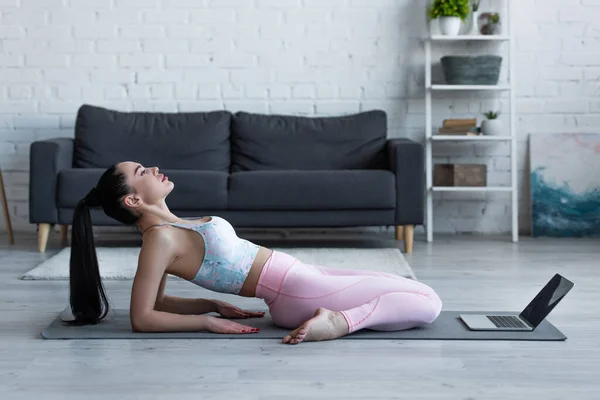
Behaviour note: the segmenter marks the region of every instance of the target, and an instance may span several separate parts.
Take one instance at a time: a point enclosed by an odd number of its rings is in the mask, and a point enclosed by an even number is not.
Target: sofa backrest
[[[136,161],[148,166],[158,166],[164,169],[210,170],[228,172],[230,167],[230,127],[232,113],[225,111],[174,113],[142,112],[122,112],[84,104],[78,111],[75,127],[74,167],[91,168],[106,168],[115,163],[122,161]]]
[[[387,117],[385,112],[380,109],[355,114],[333,117],[313,117],[273,115],[239,112],[233,115],[231,138],[231,172],[255,170],[328,170],[351,169],[386,169],[386,161],[384,152],[387,139]]]

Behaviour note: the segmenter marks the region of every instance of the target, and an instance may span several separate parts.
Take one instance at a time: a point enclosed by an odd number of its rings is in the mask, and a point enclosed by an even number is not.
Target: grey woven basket
[[[447,84],[468,85],[495,85],[498,83],[502,61],[502,57],[495,55],[483,55],[479,56],[445,56],[441,58],[441,63],[445,79]]]

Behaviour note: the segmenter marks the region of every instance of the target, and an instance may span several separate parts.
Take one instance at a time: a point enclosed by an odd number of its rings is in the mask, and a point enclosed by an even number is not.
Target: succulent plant
[[[490,120],[497,119],[500,113],[497,111],[489,111],[483,114],[486,118]]]

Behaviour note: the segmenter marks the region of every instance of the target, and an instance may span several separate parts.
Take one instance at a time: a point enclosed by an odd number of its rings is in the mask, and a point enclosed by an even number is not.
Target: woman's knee
[[[432,323],[440,315],[442,308],[443,304],[438,294],[429,286],[425,284],[421,283],[420,291],[419,289],[418,292],[422,297],[422,302],[421,317],[423,323]]]
[[[435,291],[432,290],[431,294],[428,297],[430,301],[427,314],[425,317],[427,323],[431,323],[436,320],[439,316],[443,308],[443,304],[440,298]]]

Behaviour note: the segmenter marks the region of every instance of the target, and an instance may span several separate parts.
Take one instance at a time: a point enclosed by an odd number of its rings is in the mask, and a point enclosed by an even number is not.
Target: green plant
[[[489,111],[483,114],[487,119],[492,120],[497,119],[500,113],[499,112]]]
[[[428,15],[431,20],[436,19],[440,17],[458,17],[464,21],[469,16],[470,12],[470,0],[434,0],[433,4],[428,8]]]
[[[494,24],[498,24],[500,21],[500,15],[497,13],[491,13],[489,17],[489,22]]]

